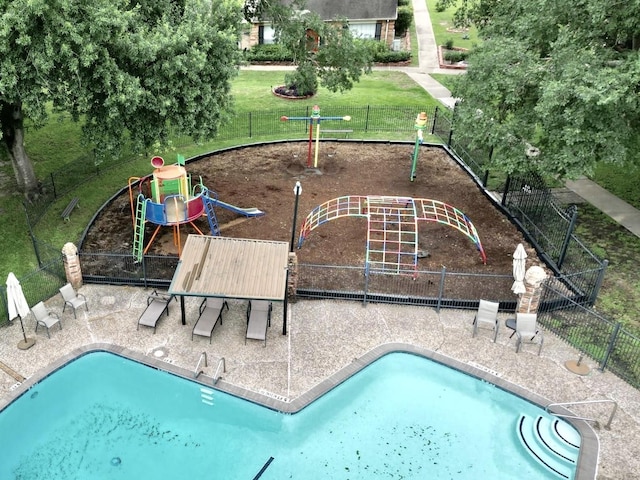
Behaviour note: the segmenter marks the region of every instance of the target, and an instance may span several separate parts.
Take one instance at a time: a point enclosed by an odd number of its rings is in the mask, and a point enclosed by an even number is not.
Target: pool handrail
[[[216,384],[221,377],[221,374],[220,376],[218,375],[220,368],[221,364],[222,366],[222,373],[226,373],[226,367],[225,358],[221,357],[219,361],[217,366],[216,371],[213,377],[213,385],[217,385]]]
[[[594,422],[596,426],[600,426],[598,420],[581,416],[559,413],[551,411],[551,407],[559,406],[580,405],[585,404],[608,403],[613,403],[614,405],[613,409],[606,424],[604,426],[605,430],[610,430],[612,422],[618,407],[617,402],[611,399],[601,399],[597,400],[593,400],[569,402],[550,403],[545,407],[545,411],[559,417],[576,419],[590,422]]]
[[[204,367],[207,367],[208,365],[207,359],[207,355],[206,351],[203,351],[199,358],[198,362],[194,371],[194,378],[197,379],[200,374],[204,372],[200,367],[201,362],[204,357]]]

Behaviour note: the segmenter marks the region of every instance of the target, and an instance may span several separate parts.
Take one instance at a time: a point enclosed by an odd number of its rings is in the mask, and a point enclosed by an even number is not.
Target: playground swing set
[[[207,219],[212,236],[220,236],[220,229],[215,212],[214,207],[218,206],[248,217],[264,216],[264,212],[256,208],[241,208],[219,200],[215,193],[202,184],[202,179],[194,185],[184,166],[185,162],[183,155],[178,155],[176,164],[166,166],[163,157],[155,156],[150,160],[154,170],[151,175],[144,177],[130,177],[128,183],[130,204],[134,234],[133,249],[133,257],[139,262],[152,245],[162,227],[173,227],[173,242],[181,256],[180,226],[188,222],[199,234],[203,234],[194,221],[204,215]],[[145,228],[148,223],[157,225],[148,243],[145,245]]]

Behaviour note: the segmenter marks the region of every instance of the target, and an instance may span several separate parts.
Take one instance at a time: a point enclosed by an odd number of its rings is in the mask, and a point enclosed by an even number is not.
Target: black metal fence
[[[593,359],[599,363],[601,369],[608,369],[635,387],[640,389],[640,339],[624,329],[621,323],[612,321],[600,315],[592,309],[588,308],[572,299],[572,293],[560,278],[551,278],[545,283],[539,309],[538,319],[542,325],[572,346]]]
[[[448,308],[475,309],[479,303],[477,298],[470,299],[468,293],[471,289],[481,298],[499,302],[503,311],[513,311],[516,305],[510,288],[513,282],[512,275],[459,273],[447,271],[444,267],[439,271],[416,271],[414,275],[399,275],[371,274],[366,277],[364,267],[300,264],[298,268],[298,281],[296,292],[299,297],[341,299],[368,302],[429,306],[437,309]]]
[[[24,294],[29,305],[32,306],[39,302],[50,298],[57,294],[60,287],[67,283],[61,253],[55,258],[51,259],[45,264],[38,269],[33,271],[19,279]],[[2,314],[0,318],[0,326],[4,326],[9,322],[6,291],[6,285],[0,285],[0,306]]]
[[[571,205],[567,208],[559,203],[539,175],[532,173],[526,176],[510,177],[507,181],[502,201],[503,206],[509,211],[515,220],[525,231],[529,232],[530,240],[546,263],[557,275],[563,276],[574,293],[575,300],[586,305],[594,305],[607,267],[607,262],[598,258],[573,234],[577,220],[578,212],[575,205]]]
[[[567,207],[558,202],[543,178],[535,172],[527,172],[523,174],[506,178],[501,204],[506,215],[524,232],[527,239],[536,249],[539,256],[556,275],[562,277],[573,292],[573,299],[587,306],[595,304],[608,263],[597,256],[573,234],[578,213],[574,205]],[[450,152],[470,173],[485,191],[489,174],[488,166],[493,152],[473,149],[470,142],[463,135],[455,130],[455,111],[451,118],[436,113],[435,111],[433,131],[445,142]]]

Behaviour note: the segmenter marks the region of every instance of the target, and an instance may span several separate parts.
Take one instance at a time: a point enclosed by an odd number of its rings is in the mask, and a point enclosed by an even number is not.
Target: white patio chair
[[[523,343],[539,344],[538,354],[540,356],[544,340],[543,333],[537,327],[537,313],[516,313],[516,328],[515,332],[517,337],[516,344],[516,353],[518,353]]]
[[[67,306],[70,306],[73,310],[74,314],[74,318],[77,318],[76,313],[76,309],[84,305],[88,312],[88,306],[86,298],[84,295],[76,292],[71,284],[68,283],[59,289],[60,293],[64,299],[63,314]]]
[[[484,300],[480,300],[478,310],[474,319],[473,326],[472,337],[477,336],[478,328],[481,324],[489,327],[493,329],[494,333],[493,341],[496,342],[499,326],[497,315],[498,315],[499,303]]]

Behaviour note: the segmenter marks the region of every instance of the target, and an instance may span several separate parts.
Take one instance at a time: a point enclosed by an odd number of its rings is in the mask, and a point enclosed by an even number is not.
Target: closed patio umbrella
[[[525,250],[522,244],[518,244],[518,245],[513,255],[513,272],[514,282],[511,289],[514,293],[518,295],[526,292],[524,281],[526,265],[526,261],[527,255]]]
[[[35,344],[35,339],[31,338],[27,338],[24,328],[22,318],[27,316],[30,310],[20,284],[13,272],[10,272],[6,281],[8,310],[10,321],[17,317],[20,319],[20,323],[22,328],[23,338],[18,344],[18,348],[25,350],[29,348]]]

